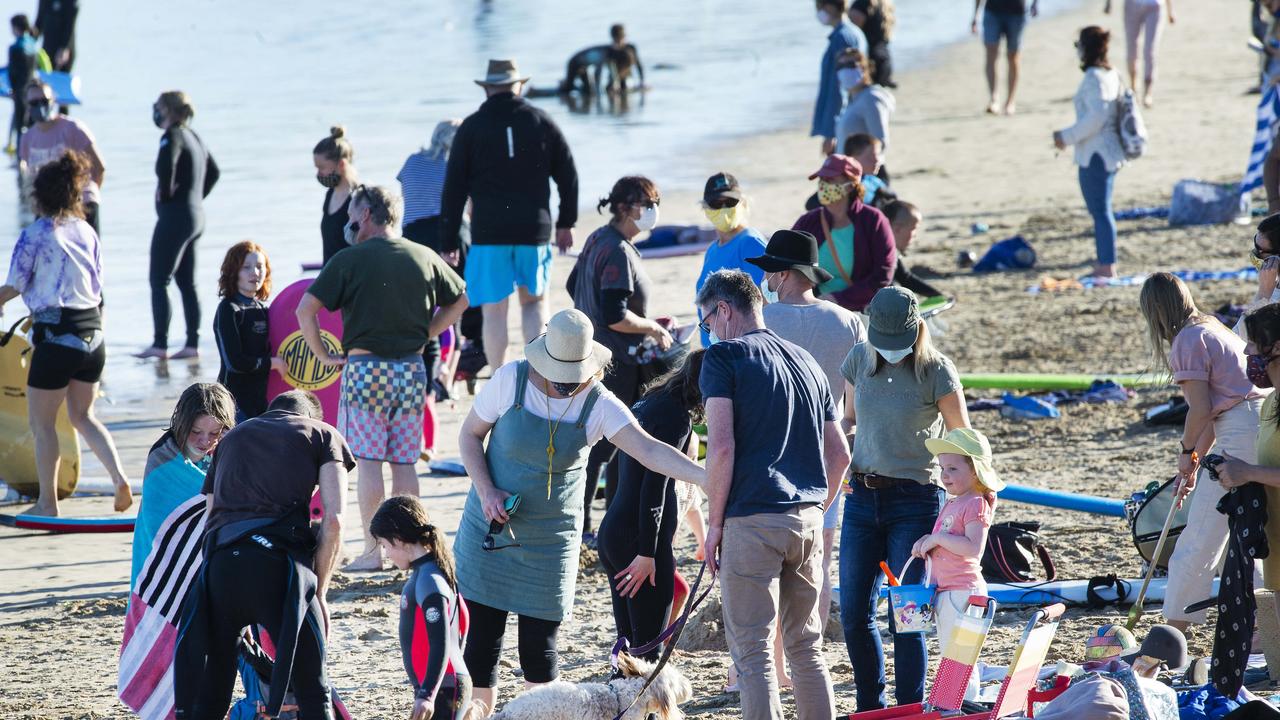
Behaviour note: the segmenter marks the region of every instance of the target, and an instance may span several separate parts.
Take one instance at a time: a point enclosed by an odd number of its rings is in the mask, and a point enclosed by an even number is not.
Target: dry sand
[[[1036,271],[976,277],[962,272],[937,283],[960,298],[939,344],[963,371],[1133,372],[1147,369],[1134,287],[1038,296],[1024,292],[1045,272],[1062,278],[1082,274],[1093,255],[1091,225],[1084,213],[1069,152],[1055,156],[1049,134],[1072,119],[1071,98],[1079,78],[1072,42],[1079,26],[1097,21],[1116,30],[1115,60],[1122,61],[1119,20],[1090,10],[1031,22],[1026,35],[1019,115],[1010,118],[985,116],[980,47],[975,40],[942,50],[928,68],[902,76],[889,163],[898,193],[925,209],[924,233],[908,260],[953,273],[958,249],[983,250],[991,240],[1021,232],[1040,252]],[[19,718],[128,717],[115,696],[116,661],[126,602],[130,538],[126,535],[59,537],[2,529],[0,544],[0,715]],[[1121,171],[1116,184],[1117,207],[1164,203],[1178,178],[1238,179],[1251,139],[1255,99],[1244,95],[1257,61],[1243,46],[1248,33],[1243,3],[1179,3],[1179,22],[1165,33],[1156,108],[1146,113],[1151,132],[1149,155]],[[1125,406],[1071,406],[1055,421],[1009,422],[992,413],[976,413],[972,421],[992,438],[1000,471],[1013,482],[1117,498],[1175,471],[1177,429],[1149,430],[1139,422],[1143,411],[1171,393],[1154,389]],[[330,597],[335,623],[329,649],[330,677],[357,717],[391,717],[407,713],[411,703],[395,638],[396,598],[404,576],[391,572],[337,577]],[[791,225],[811,187],[804,179],[820,162],[817,142],[798,129],[728,142],[699,159],[708,174],[724,167],[747,184],[755,226],[765,230]],[[1253,230],[1236,226],[1170,228],[1159,220],[1121,223],[1119,262],[1124,273],[1184,268],[1235,269],[1243,266]],[[1003,503],[996,518],[1042,520],[1062,578],[1086,578],[1109,571],[1133,578],[1140,566],[1124,524],[1117,519]],[[602,573],[585,563],[574,619],[561,632],[563,676],[571,681],[603,677],[614,632]],[[736,717],[738,697],[720,692],[727,660],[715,613],[704,613],[690,635],[700,649],[678,652],[675,663],[695,682],[696,698],[684,708],[698,718]],[[130,472],[137,475],[174,398],[170,395],[129,411],[113,426]],[[663,289],[654,300],[654,313],[689,314],[700,257],[647,262],[648,270]],[[1070,611],[1050,657],[1080,660],[1085,636],[1098,624],[1123,618],[1120,609]],[[469,483],[423,476],[422,497],[445,527],[455,523]],[[1001,612],[983,655],[991,663],[1007,663],[1028,612]],[[842,713],[854,709],[849,660],[837,631],[826,649]],[[1254,289],[1241,282],[1217,282],[1193,288],[1204,309],[1251,297]],[[662,206],[665,221],[697,222],[696,193],[668,194]],[[454,456],[458,422],[468,404],[464,399],[456,413],[443,413],[441,455]],[[107,499],[68,501],[69,514],[92,515],[108,511]],[[503,691],[518,687],[513,651],[503,659]],[[351,493],[347,550],[358,550],[358,516]],[[692,542],[685,533],[677,550],[686,573],[693,573]],[[1191,634],[1193,652],[1208,654],[1208,634],[1202,628]],[[973,238],[968,226],[977,220],[991,225],[991,234]],[[557,260],[555,282],[567,276],[569,260]],[[191,375],[208,380],[216,368],[207,364]],[[556,308],[569,304],[563,291],[555,292]],[[588,213],[579,240],[593,227]]]

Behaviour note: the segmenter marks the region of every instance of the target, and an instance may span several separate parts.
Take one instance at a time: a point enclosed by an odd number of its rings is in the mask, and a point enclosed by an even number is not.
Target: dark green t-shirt
[[[307,291],[321,302],[327,310],[341,310],[343,322],[343,346],[346,352],[356,349],[365,350],[382,357],[397,358],[413,354],[427,342],[430,323],[436,308],[454,303],[465,291],[465,283],[437,253],[430,249],[402,239],[372,238],[339,252],[329,261]]]

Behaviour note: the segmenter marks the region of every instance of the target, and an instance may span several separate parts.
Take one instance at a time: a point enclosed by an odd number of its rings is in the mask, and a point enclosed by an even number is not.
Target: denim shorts
[[[1004,13],[985,10],[983,17],[983,36],[985,45],[998,45],[1002,36],[1006,39],[1007,51],[1011,53],[1019,51],[1021,38],[1026,21],[1025,13]]]

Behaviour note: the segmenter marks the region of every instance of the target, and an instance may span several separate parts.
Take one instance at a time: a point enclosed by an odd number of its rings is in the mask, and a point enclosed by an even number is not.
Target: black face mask
[[[159,128],[163,128],[164,117],[159,108],[153,106],[153,112],[152,119],[155,126]]]
[[[334,188],[339,184],[342,178],[341,173],[317,174],[316,178],[320,185],[326,188]]]
[[[562,395],[568,397],[578,390],[582,383],[564,383],[551,381],[551,385],[556,391]]]

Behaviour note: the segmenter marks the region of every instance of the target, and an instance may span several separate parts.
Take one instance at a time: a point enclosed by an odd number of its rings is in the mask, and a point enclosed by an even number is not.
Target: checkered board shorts
[[[412,464],[418,460],[422,448],[424,416],[428,389],[425,366],[420,356],[391,360],[369,355],[355,355],[349,357],[342,374],[338,427],[357,458],[401,464]]]

